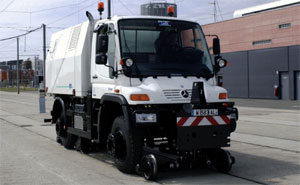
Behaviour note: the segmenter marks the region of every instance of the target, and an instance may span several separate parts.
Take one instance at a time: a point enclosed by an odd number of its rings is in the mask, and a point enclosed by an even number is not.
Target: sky
[[[80,23],[86,21],[85,11],[91,12],[95,18],[99,18],[99,14],[97,11],[97,4],[100,0],[0,0],[0,40],[3,39],[23,34],[44,24],[46,25],[47,47],[48,45],[52,34],[63,29]],[[167,3],[176,3],[178,7],[178,17],[181,18],[195,21],[203,25],[214,22],[214,6],[213,4],[214,0],[168,0]],[[250,7],[277,1],[279,0],[215,0],[217,3],[217,15],[216,17],[217,21],[227,20],[233,18],[233,12],[236,10]],[[26,60],[29,57],[39,56],[42,60],[43,34],[41,29],[19,38],[20,59]],[[112,0],[112,15],[140,15],[140,5],[154,0]],[[2,61],[17,60],[17,39],[10,39],[12,40],[0,41],[0,62]],[[104,19],[106,16],[107,10],[104,10]],[[105,8],[108,0],[104,0]]]

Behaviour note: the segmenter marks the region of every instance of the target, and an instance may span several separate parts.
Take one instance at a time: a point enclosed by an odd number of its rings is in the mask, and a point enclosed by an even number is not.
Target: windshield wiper
[[[169,69],[171,70],[175,70],[183,72],[192,73],[195,75],[190,75],[187,76],[192,76],[201,77],[205,78],[207,80],[213,77],[214,76],[212,72],[204,65],[202,63],[200,70],[202,71],[200,72],[192,71],[184,69],[172,68]]]
[[[171,71],[170,74],[166,75],[164,75],[164,76],[175,76],[171,74],[175,74],[177,75],[176,76],[180,75],[184,77],[191,76],[196,76],[198,78],[203,77],[207,79],[211,78],[214,75],[208,71],[209,72],[208,74],[205,70],[204,73],[204,74],[199,73],[199,72],[187,70],[183,69],[175,68],[161,69],[163,68],[150,68],[156,70]],[[177,71],[178,72],[193,73],[191,74],[176,74]],[[163,76],[163,75],[155,75],[156,76]]]

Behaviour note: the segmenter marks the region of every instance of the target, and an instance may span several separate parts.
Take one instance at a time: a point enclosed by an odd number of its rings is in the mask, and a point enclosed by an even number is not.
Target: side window
[[[96,54],[99,54],[99,50],[98,52],[97,49],[99,42],[98,44],[98,39],[99,35],[107,35],[108,29],[108,25],[106,24],[102,24],[104,25],[101,25],[99,29],[97,31],[97,35],[96,39],[97,37],[96,42],[97,42],[96,46],[95,50],[96,48]]]
[[[108,50],[107,54],[108,58],[108,65],[114,67],[115,61],[115,52],[116,48],[115,37],[115,32],[114,25],[112,24],[110,24],[108,30],[107,35],[108,33]]]
[[[98,34],[106,34],[108,30],[108,25],[104,24],[106,25],[101,26],[99,32],[98,30]]]
[[[108,37],[108,49],[106,54],[107,56],[107,65],[113,67],[114,69],[115,65],[115,52],[116,48],[115,37],[115,32],[114,25],[112,24],[103,24],[98,31],[98,35],[102,34],[106,34]],[[106,77],[113,78],[112,73],[112,69],[104,65],[97,65],[96,63],[96,71],[102,76]]]

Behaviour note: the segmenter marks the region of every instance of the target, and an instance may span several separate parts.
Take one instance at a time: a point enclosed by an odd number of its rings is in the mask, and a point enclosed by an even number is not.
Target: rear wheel
[[[107,147],[108,153],[112,155],[115,159],[115,163],[118,169],[123,172],[127,173],[131,173],[135,172],[135,167],[136,165],[140,160],[142,144],[141,138],[138,135],[138,133],[133,133],[133,129],[130,129],[128,124],[125,121],[123,116],[119,116],[121,117],[118,117],[114,120],[112,128],[107,140]]]
[[[61,112],[59,117],[56,120],[56,126],[57,142],[61,143],[66,149],[73,149],[76,141],[76,136],[70,133],[67,133],[67,128],[66,121],[64,119],[64,114],[65,113]]]

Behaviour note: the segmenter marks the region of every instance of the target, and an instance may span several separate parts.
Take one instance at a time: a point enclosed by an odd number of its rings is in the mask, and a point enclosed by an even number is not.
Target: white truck
[[[88,153],[94,148],[104,147],[112,155],[119,170],[129,173],[137,171],[143,174],[146,179],[154,179],[157,174],[158,167],[176,168],[198,163],[206,165],[212,165],[221,172],[228,172],[235,160],[229,153],[221,148],[229,146],[230,140],[230,133],[235,130],[238,113],[233,102],[229,102],[225,88],[217,86],[216,74],[227,62],[219,56],[220,46],[218,38],[214,38],[214,46],[215,62],[212,61],[205,37],[199,24],[195,22],[169,17],[139,16],[116,16],[106,19],[94,20],[91,14],[87,12],[88,21],[53,34],[51,40],[46,62],[46,91],[48,95],[53,95],[55,99],[51,113],[52,117],[52,123],[56,125],[57,140],[68,149],[76,148]]]

